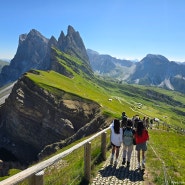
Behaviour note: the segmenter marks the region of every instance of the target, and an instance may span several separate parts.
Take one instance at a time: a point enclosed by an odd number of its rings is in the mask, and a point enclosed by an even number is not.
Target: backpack
[[[123,141],[124,145],[129,146],[133,144],[133,134],[132,129],[125,129],[124,133],[123,134]]]

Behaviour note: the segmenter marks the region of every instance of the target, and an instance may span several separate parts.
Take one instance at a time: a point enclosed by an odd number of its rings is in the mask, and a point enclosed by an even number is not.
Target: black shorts
[[[114,147],[119,148],[121,147],[119,146],[114,145],[111,141],[111,145]]]

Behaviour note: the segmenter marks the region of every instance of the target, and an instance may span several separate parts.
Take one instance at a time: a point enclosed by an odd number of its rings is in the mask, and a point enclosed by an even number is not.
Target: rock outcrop
[[[48,50],[48,45],[49,39],[47,39],[37,31],[33,29],[28,33],[30,34],[24,34],[20,35],[19,40],[19,45],[16,53],[14,57],[11,61],[9,66],[2,67],[2,71],[0,75],[0,86],[2,86],[6,84],[17,80],[22,74],[31,69],[47,69],[49,65],[49,61],[45,62],[44,60],[47,54]],[[42,64],[45,63],[45,65]]]
[[[58,40],[58,49],[66,53],[76,57],[87,63],[90,67],[89,59],[82,39],[80,36],[79,32],[76,32],[72,26],[68,26],[68,29],[66,37],[63,32],[63,30],[61,33]]]
[[[9,97],[5,103],[2,115],[2,122],[3,126],[1,130],[4,136],[8,142],[3,147],[9,151],[20,160],[23,162],[29,162],[37,159],[37,154],[46,146],[71,137],[71,142],[82,136],[91,134],[104,126],[104,120],[100,113],[100,106],[96,102],[73,95],[75,94],[70,94],[63,91],[60,92],[61,96],[59,97],[48,92],[35,84],[25,75],[15,84]],[[91,126],[95,124],[95,128]]]

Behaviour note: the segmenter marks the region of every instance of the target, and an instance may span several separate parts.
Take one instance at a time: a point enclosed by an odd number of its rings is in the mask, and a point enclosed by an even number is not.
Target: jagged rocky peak
[[[74,42],[74,44],[78,47],[83,50],[85,49],[86,50],[83,42],[78,31],[75,31],[73,27],[69,25],[68,28],[68,32],[66,37],[68,37],[66,38],[70,40],[68,41]]]
[[[18,64],[18,63],[22,65],[20,72],[23,73],[32,68],[38,69],[38,66],[42,66],[40,64],[40,62],[44,60],[42,59],[46,56],[49,39],[45,38],[41,33],[34,29],[32,29],[27,35],[25,34],[21,36],[21,42],[18,47],[17,52],[15,56],[11,62],[15,64],[16,67]],[[17,66],[15,69],[16,70]],[[43,67],[39,67],[41,68]],[[20,66],[19,67],[20,69]]]
[[[84,61],[90,66],[89,59],[86,50],[85,46],[81,37],[79,33],[80,32],[75,31],[75,29],[71,26],[69,24],[66,37],[65,35],[63,31],[62,31],[58,40],[58,48],[62,51],[69,54],[79,58]]]
[[[62,31],[58,40],[58,42],[53,35],[50,39],[43,36],[40,32],[35,29],[30,30],[29,34],[24,34],[20,35],[19,40],[19,44],[16,53],[14,57],[11,61],[9,66],[5,68],[2,68],[2,72],[0,74],[0,87],[8,83],[12,82],[16,80],[24,73],[31,69],[50,70],[53,62],[54,56],[51,56],[51,47],[54,47],[70,55],[72,55],[82,60],[86,66],[90,69],[90,65],[88,56],[83,42],[81,38],[79,33],[75,31],[75,30],[72,26],[68,26],[68,31],[66,37]]]
[[[19,37],[19,43],[21,43],[28,40],[33,40],[37,41],[34,39],[36,39],[40,38],[43,42],[48,43],[49,40],[43,36],[40,32],[34,29],[33,29],[27,34],[21,34]]]
[[[147,56],[142,59],[141,62],[145,61],[150,62],[148,61],[152,62],[157,61],[160,62],[158,61],[163,62],[169,62],[169,60],[165,57],[161,55],[153,54],[147,54]]]
[[[61,31],[61,33],[58,39],[58,48],[62,50],[63,51],[64,50],[63,43],[65,43],[65,35],[63,31]]]
[[[68,34],[73,34],[75,31],[73,27],[69,25],[68,28]]]
[[[32,29],[29,33],[27,37],[30,38],[39,38],[43,40],[43,41],[47,43],[48,41],[48,39],[43,36],[40,32],[34,29]]]
[[[10,65],[5,68],[3,68],[1,73],[0,74],[0,86],[2,86],[6,84],[7,83],[12,82],[16,80],[24,73],[31,69],[40,69],[47,70],[48,66],[50,66],[48,57],[46,57],[48,52],[48,45],[49,39],[45,38],[41,33],[34,29],[32,29],[28,34],[24,34],[20,35],[19,39],[19,43],[16,54],[15,55],[13,59],[11,60]]]
[[[55,37],[54,36],[50,36],[52,37],[49,39],[48,45],[52,47],[57,47],[57,41]]]

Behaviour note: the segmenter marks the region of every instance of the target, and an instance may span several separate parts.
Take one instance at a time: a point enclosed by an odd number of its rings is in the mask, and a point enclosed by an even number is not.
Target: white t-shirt
[[[122,141],[123,142],[122,138],[123,132],[122,128],[120,128],[120,133],[118,134],[117,135],[114,131],[114,122],[112,122],[110,126],[111,132],[111,142],[116,146],[121,146]]]

